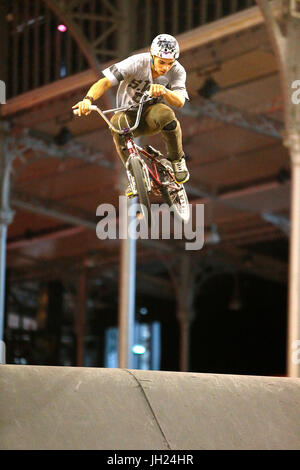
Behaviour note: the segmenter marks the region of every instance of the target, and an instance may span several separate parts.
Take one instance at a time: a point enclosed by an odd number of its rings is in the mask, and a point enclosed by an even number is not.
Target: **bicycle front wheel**
[[[135,179],[136,187],[143,217],[147,226],[151,228],[152,217],[151,214],[151,207],[149,199],[148,192],[145,180],[145,177],[141,162],[139,158],[133,158],[131,162],[131,168]]]

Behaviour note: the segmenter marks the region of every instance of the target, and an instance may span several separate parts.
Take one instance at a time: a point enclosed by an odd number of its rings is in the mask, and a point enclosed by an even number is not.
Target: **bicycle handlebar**
[[[134,126],[130,128],[122,129],[121,130],[114,127],[107,117],[104,115],[110,112],[119,111],[123,111],[128,110],[132,108],[132,106],[128,107],[122,107],[109,110],[103,111],[95,105],[90,105],[89,108],[90,110],[98,112],[108,125],[113,131],[119,134],[125,134],[125,133],[134,131],[138,126],[140,121],[140,118],[143,106],[145,102],[151,101],[154,98],[149,96],[149,91],[146,91],[142,96],[140,101],[138,105],[137,112],[136,120]],[[78,109],[74,109],[73,112],[74,115],[78,115],[79,111]]]

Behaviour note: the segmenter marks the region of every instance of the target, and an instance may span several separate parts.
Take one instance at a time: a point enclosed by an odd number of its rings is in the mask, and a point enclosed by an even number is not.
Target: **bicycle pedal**
[[[160,161],[161,164],[173,173],[174,173],[174,172],[171,162],[166,158],[161,158]]]

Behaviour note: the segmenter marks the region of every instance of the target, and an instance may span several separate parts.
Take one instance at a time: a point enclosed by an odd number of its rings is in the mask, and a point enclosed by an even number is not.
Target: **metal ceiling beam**
[[[282,216],[270,213],[262,213],[262,218],[273,225],[276,226],[289,237],[290,233],[290,219],[287,217]]]
[[[72,281],[77,281],[77,273],[81,268],[83,264],[87,270],[87,280],[91,282],[95,279],[107,279],[111,284],[115,282],[116,285],[118,281],[118,272],[119,256],[109,257],[103,260],[103,255],[99,256],[95,251],[93,261],[95,262],[91,266],[87,264],[84,257],[71,258],[62,260],[46,261],[44,260],[40,263],[36,265],[29,270],[27,267],[14,269],[11,272],[11,281],[13,286],[17,289],[20,284],[24,282],[57,279]],[[157,274],[153,275],[138,271],[137,284],[139,293],[141,293],[167,299],[174,298],[173,286],[169,280],[161,277]],[[26,296],[32,300],[32,291]],[[105,269],[109,266],[109,272]],[[153,259],[152,253],[150,258]],[[67,269],[72,266],[71,270]]]
[[[277,282],[287,283],[288,267],[287,263],[281,261],[264,255],[253,253],[247,250],[231,246],[229,247],[214,247],[214,254],[216,261],[226,263],[228,267],[232,266],[232,268],[241,269],[257,276]]]
[[[90,230],[96,231],[96,217],[90,216],[92,215],[81,209],[72,207],[59,201],[47,200],[35,197],[20,191],[14,190],[11,199],[11,205],[17,208],[40,214],[46,216],[74,225],[85,227]]]
[[[207,247],[205,252],[202,250],[193,254],[193,258],[196,266],[201,270],[205,270],[206,267],[215,268],[221,267],[224,272],[229,272],[239,270],[265,279],[283,283],[287,282],[288,267],[286,263],[268,256],[263,255],[250,252],[242,248],[224,245],[221,246]],[[74,276],[74,270],[80,262],[77,257],[69,259],[48,261],[44,261],[34,266],[29,271],[27,266],[23,268],[16,268],[11,267],[11,278],[13,282],[23,282],[27,280],[41,279],[46,273],[46,277],[51,275],[52,271],[56,278],[62,275],[70,277]],[[178,253],[178,249],[174,251],[171,244],[160,241],[145,240],[143,246],[153,248],[156,252],[162,250],[172,261]],[[98,267],[96,266],[90,269],[92,276],[100,270],[101,275],[105,273],[103,269],[103,260],[101,256],[101,261]],[[111,266],[120,262],[118,256],[106,262],[104,259],[105,264]],[[145,277],[146,284],[148,280],[148,273]],[[117,271],[115,271],[115,279],[117,276]],[[72,267],[68,272],[68,266]],[[139,272],[138,277],[143,274]]]
[[[207,117],[216,120],[264,135],[278,139],[282,139],[283,124],[280,122],[263,115],[253,115],[230,105],[207,99],[202,98],[198,105],[193,105],[186,103],[184,107],[179,110],[182,114],[197,118]]]
[[[83,3],[79,0],[44,0],[48,8],[53,11],[58,18],[67,26],[78,46],[85,56],[91,68],[95,70],[98,74],[102,71],[101,59],[103,45],[105,44],[106,39],[117,31],[121,19],[119,11],[107,0],[98,0],[106,7],[110,14],[102,15],[93,14],[93,18],[88,18],[80,9],[80,4]],[[102,34],[93,40],[89,40],[80,24],[80,20],[83,20],[88,19],[96,23],[109,23],[109,26],[104,26]],[[118,56],[118,50],[110,47],[110,51],[106,50],[105,55],[109,52],[112,58]]]
[[[16,240],[9,241],[7,244],[7,252],[17,249],[24,248],[40,242],[52,240],[57,240],[69,237],[76,235],[85,231],[85,227],[81,226],[73,226],[68,228],[57,228],[56,230],[44,232],[39,234],[35,234],[32,236],[24,238],[19,238]]]
[[[76,208],[71,207],[56,201],[46,201],[17,191],[12,197],[11,202],[12,206],[58,219],[76,226],[83,227],[96,232],[96,220],[92,215]],[[156,241],[150,239],[148,240],[140,240],[139,243],[141,243],[148,247],[158,250],[173,252],[180,252],[180,243],[178,242],[166,243],[161,240]],[[232,237],[225,236],[222,238],[217,240],[212,231],[212,234],[209,230],[205,232],[205,245],[207,246],[216,244],[216,242],[222,242],[226,243],[232,239]],[[278,219],[275,215],[269,214],[263,214],[263,218],[274,225],[278,227]],[[257,232],[259,233],[264,231],[264,226]],[[238,232],[235,236],[238,237]],[[277,220],[271,220],[275,218]],[[51,236],[55,236],[53,233]]]
[[[279,228],[285,235],[289,236],[290,230],[290,222],[288,218],[269,212],[262,212],[259,210],[249,207],[234,200],[240,197],[244,198],[260,192],[274,190],[275,190],[283,185],[275,177],[274,180],[255,184],[242,188],[216,194],[214,194],[204,189],[195,188],[186,183],[185,187],[188,194],[201,199],[197,200],[193,200],[194,205],[198,202],[204,204],[207,202],[215,202],[226,206],[236,210],[255,214],[259,215],[262,219]]]
[[[15,188],[12,193],[11,204],[15,207],[58,219],[71,224],[85,227],[91,230],[95,230],[96,226],[96,221],[95,217],[83,210],[63,203],[59,201],[42,199],[28,194]],[[252,195],[257,192],[275,189],[282,185],[277,181],[272,182],[258,184],[246,188],[228,192],[220,195],[215,195],[203,190],[197,189],[187,184],[186,189],[189,194],[192,194],[198,198],[192,201],[193,204],[201,203],[205,204],[206,199],[214,201],[240,211],[250,212],[258,215],[273,225],[278,226],[287,234],[288,220],[284,220],[275,214],[269,213],[265,213],[245,207],[232,199],[240,197],[245,197],[248,195]]]
[[[84,18],[84,14],[80,9],[81,0],[43,0],[50,9],[65,23],[78,46],[86,58],[90,66],[96,73],[97,79],[101,78],[101,72],[104,68],[102,62],[101,57],[108,54],[115,59],[120,56],[120,51],[122,42],[118,41],[112,41],[114,46],[110,45],[109,48],[103,51],[103,45],[109,36],[113,34],[117,34],[122,27],[124,20],[118,8],[114,7],[109,0],[99,0],[109,12],[107,15],[94,15],[93,19],[89,19],[95,23],[104,22],[103,32],[100,36],[90,39],[84,30],[82,21]],[[105,93],[103,98],[111,109],[115,100],[111,89]],[[107,28],[107,22],[111,24]]]
[[[23,164],[19,168],[18,173],[35,159],[40,158],[41,156],[61,159],[70,158],[78,159],[87,163],[115,170],[114,163],[106,159],[103,153],[86,145],[74,140],[62,146],[55,144],[52,136],[36,131],[27,129],[19,136],[9,138],[10,154],[15,158],[23,158]],[[246,208],[238,203],[229,200],[239,195],[245,196],[246,192],[252,195],[254,191],[259,191],[272,187],[277,188],[280,184],[277,180],[267,184],[259,184],[244,189],[222,194],[214,194],[205,188],[203,189],[194,187],[190,184],[185,185],[188,194],[198,198],[207,198],[224,204],[237,210],[244,210],[256,213],[258,212]],[[45,201],[45,215],[50,215],[61,220],[78,225],[86,226],[90,224],[86,217],[78,214],[75,208],[71,211],[66,206],[62,211],[62,206],[52,201]],[[14,198],[14,206],[21,208],[28,209],[30,204],[39,209],[39,213],[41,213],[41,201],[33,199],[29,202],[28,195],[19,193],[18,197],[15,191]],[[278,225],[275,221],[276,215],[270,213],[269,222]],[[34,150],[32,155],[21,157],[27,150]],[[201,199],[199,202],[204,203]]]
[[[115,167],[114,163],[106,159],[105,155],[100,150],[95,149],[72,138],[71,140],[64,145],[59,145],[55,143],[55,138],[44,133],[29,129],[24,129],[20,135],[10,135],[8,138],[9,151],[12,158],[17,158],[25,153],[26,151],[31,150],[34,152],[34,156],[23,157],[24,165],[28,165],[31,161],[32,158],[41,157],[43,156],[62,159],[71,158],[78,159],[87,163],[103,167],[114,169]]]
[[[74,140],[62,146],[55,144],[53,137],[35,130],[25,129],[20,136],[9,136],[9,142],[10,154],[12,158],[18,158],[23,159],[21,167],[18,168],[18,173],[34,160],[42,156],[61,159],[70,158],[77,158],[89,164],[93,164],[104,167],[114,169],[115,165],[110,161],[106,160],[104,155],[100,151],[91,148],[86,145]],[[95,223],[91,215],[80,210],[51,200],[42,200],[15,190],[13,196],[12,205],[21,209],[32,211],[64,221],[71,224],[85,227],[89,229],[95,230]],[[226,193],[221,195],[213,194],[205,189],[198,189],[187,183],[186,188],[188,194],[201,198],[208,198],[224,204],[238,210],[245,210],[256,213],[258,212],[239,205],[237,202],[230,201]],[[268,215],[261,214],[263,219],[280,228],[287,236],[289,232],[289,226],[278,222],[278,215],[269,213]],[[245,191],[252,193],[256,190],[264,189],[264,185],[254,185],[256,186],[230,193],[231,198],[235,197],[239,194],[245,195]],[[213,242],[216,239],[207,234],[207,243]],[[32,155],[22,156],[28,150],[34,150]],[[280,185],[277,181],[270,184]],[[197,202],[204,203],[203,199]]]

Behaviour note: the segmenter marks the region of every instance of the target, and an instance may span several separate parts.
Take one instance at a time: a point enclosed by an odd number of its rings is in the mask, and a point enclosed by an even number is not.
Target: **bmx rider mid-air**
[[[133,126],[136,116],[136,108],[143,93],[148,90],[153,100],[145,104],[138,127],[134,132],[134,137],[145,136],[161,133],[167,149],[167,157],[172,165],[177,183],[182,184],[188,181],[189,175],[182,146],[182,136],[181,127],[171,107],[179,108],[183,106],[188,95],[186,89],[186,73],[184,68],[177,60],[179,56],[179,46],[177,41],[174,37],[167,34],[161,34],[154,38],[150,48],[150,52],[136,54],[103,70],[103,77],[91,86],[83,100],[74,105],[72,109],[78,109],[78,115],[87,115],[91,112],[88,107],[102,96],[110,87],[118,85],[117,98],[117,107],[128,107],[130,110],[116,112],[111,120],[112,124],[119,129]],[[128,157],[127,151],[124,142],[124,136],[112,131],[113,139],[118,153],[124,165]],[[132,192],[129,184],[126,190],[126,196],[131,198]]]

